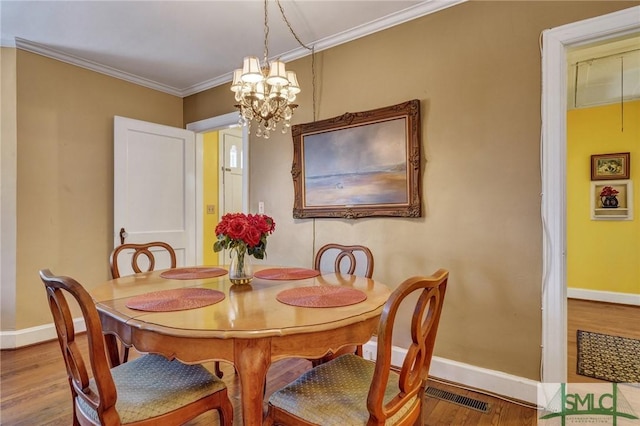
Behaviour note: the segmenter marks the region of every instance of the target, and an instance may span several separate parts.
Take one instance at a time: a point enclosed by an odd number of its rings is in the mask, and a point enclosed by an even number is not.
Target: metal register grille
[[[490,408],[488,403],[464,396],[460,395],[454,393],[431,387],[427,387],[426,392],[425,392],[427,396],[433,397],[454,403],[455,404],[459,405],[485,413],[488,413]]]

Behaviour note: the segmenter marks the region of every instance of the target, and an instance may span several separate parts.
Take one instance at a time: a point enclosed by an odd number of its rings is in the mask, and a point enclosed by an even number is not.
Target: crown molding
[[[74,65],[159,91],[183,98],[221,85],[231,81],[233,72],[184,88],[173,87],[128,73],[121,70],[63,52],[35,42],[16,37],[14,42],[17,48]],[[328,49],[409,21],[456,5],[468,0],[427,0],[412,7],[360,26],[317,41],[313,45],[316,52]],[[288,62],[310,55],[310,50],[300,47],[279,56],[283,62]]]
[[[20,38],[16,37],[15,42],[16,48],[54,59],[103,74],[166,93],[176,96],[182,97],[182,93],[179,89],[150,80],[92,61],[88,60],[66,53],[57,50],[41,44]]]

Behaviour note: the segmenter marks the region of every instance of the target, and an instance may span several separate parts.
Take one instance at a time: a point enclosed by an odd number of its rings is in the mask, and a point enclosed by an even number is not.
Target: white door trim
[[[542,309],[542,365],[541,378],[543,382],[559,383],[566,382],[567,376],[566,247],[566,156],[567,72],[567,49],[633,33],[640,31],[640,5],[612,13],[543,31],[542,71],[542,128],[541,133],[542,187],[543,256]]]
[[[203,133],[238,126],[238,112],[233,112],[218,116],[209,118],[187,124],[186,129],[196,133],[196,263],[199,265],[203,264],[203,231],[202,227],[203,219],[203,172],[202,168],[203,156]],[[249,187],[249,158],[248,131],[247,127],[242,127],[243,150],[245,154],[244,162],[242,195],[243,203],[243,212],[248,213]]]

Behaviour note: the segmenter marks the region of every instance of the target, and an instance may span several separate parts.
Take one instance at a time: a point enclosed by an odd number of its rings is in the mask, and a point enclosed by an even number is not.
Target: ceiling
[[[233,69],[240,67],[244,56],[253,55],[262,59],[264,44],[264,2],[259,0],[196,1],[0,1],[1,46],[23,49],[110,75],[174,95],[184,97],[231,81]],[[416,1],[392,0],[279,0],[285,15],[301,42],[319,51],[457,4],[467,0],[438,0]],[[294,38],[282,17],[276,0],[268,0],[269,30],[269,57],[290,61],[309,54]]]

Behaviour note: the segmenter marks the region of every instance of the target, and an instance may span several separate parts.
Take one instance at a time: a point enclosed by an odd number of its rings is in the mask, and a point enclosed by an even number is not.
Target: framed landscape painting
[[[376,216],[421,217],[420,169],[421,165],[420,142],[420,110],[419,99],[400,104],[363,112],[351,113],[325,120],[292,126],[294,153],[292,172],[295,192],[293,214],[294,218],[328,217],[333,218],[355,218]]]

